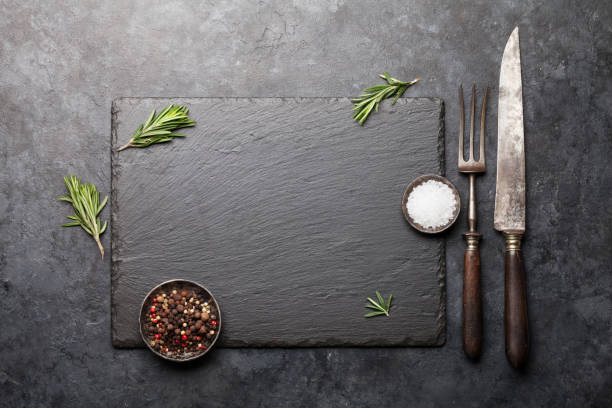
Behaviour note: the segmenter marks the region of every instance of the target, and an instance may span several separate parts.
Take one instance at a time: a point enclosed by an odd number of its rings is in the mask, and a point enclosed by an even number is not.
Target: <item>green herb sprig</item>
[[[364,124],[373,109],[377,112],[380,102],[395,95],[392,105],[399,99],[408,88],[416,83],[421,79],[417,78],[409,82],[404,82],[392,77],[386,71],[378,76],[386,80],[387,84],[381,84],[365,89],[364,93],[357,98],[352,100],[355,106],[353,108],[354,114],[353,119],[359,121],[360,126]]]
[[[364,305],[365,308],[373,309],[375,311],[365,314],[364,317],[368,318],[376,316],[385,315],[390,318],[389,312],[391,307],[392,295],[389,295],[388,300],[385,302],[381,294],[376,290],[377,300],[376,301],[369,297],[366,299],[370,302]]]
[[[187,107],[172,104],[165,108],[158,114],[153,110],[145,123],[140,125],[133,135],[132,139],[126,144],[117,149],[118,152],[130,147],[146,147],[152,144],[168,142],[175,137],[184,137],[185,134],[173,132],[177,129],[195,126],[195,121],[189,119],[188,116],[189,111]]]
[[[93,183],[85,185],[81,183],[81,180],[74,175],[67,177],[63,177],[68,191],[68,195],[58,197],[59,200],[70,202],[74,209],[75,215],[66,217],[74,221],[61,225],[64,227],[80,226],[89,234],[93,237],[97,244],[103,260],[104,256],[104,249],[100,241],[99,236],[107,229],[107,221],[102,225],[98,216],[107,202],[108,195],[100,203],[100,194]]]

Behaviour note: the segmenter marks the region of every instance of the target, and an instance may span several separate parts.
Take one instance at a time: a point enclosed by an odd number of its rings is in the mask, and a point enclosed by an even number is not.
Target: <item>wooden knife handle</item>
[[[466,355],[471,359],[475,359],[480,356],[482,344],[482,308],[481,289],[480,256],[478,247],[480,234],[472,232],[464,234],[467,244],[464,256],[463,302],[462,328],[463,340],[463,349]]]
[[[524,267],[522,258],[521,247],[522,234],[516,233],[504,233],[506,241],[505,264],[505,315],[504,319],[505,331],[505,348],[507,357],[512,366],[516,368],[521,368],[526,364],[529,350],[529,342],[528,319],[526,296],[526,287]]]

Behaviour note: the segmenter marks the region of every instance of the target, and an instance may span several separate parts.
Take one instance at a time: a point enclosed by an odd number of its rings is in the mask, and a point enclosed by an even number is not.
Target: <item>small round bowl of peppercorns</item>
[[[140,331],[143,340],[150,350],[164,359],[180,362],[190,361],[203,356],[213,347],[219,336],[221,329],[221,318],[219,306],[210,292],[203,286],[191,281],[182,280],[172,280],[162,283],[150,291],[143,302],[140,314]]]

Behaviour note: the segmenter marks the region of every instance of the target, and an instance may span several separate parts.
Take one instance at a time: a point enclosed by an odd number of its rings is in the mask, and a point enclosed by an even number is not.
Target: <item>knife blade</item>
[[[503,232],[506,241],[505,258],[505,347],[508,360],[514,367],[519,368],[526,364],[529,348],[529,337],[524,268],[521,251],[521,242],[525,229],[525,168],[522,81],[519,36],[519,30],[517,26],[508,39],[504,51],[500,70],[498,116],[498,141],[496,191],[494,218],[494,229]]]
[[[500,73],[498,116],[498,143],[496,197],[495,201],[494,224],[495,230],[524,233],[525,229],[525,173],[522,83],[518,27],[516,27],[508,40],[504,51]]]

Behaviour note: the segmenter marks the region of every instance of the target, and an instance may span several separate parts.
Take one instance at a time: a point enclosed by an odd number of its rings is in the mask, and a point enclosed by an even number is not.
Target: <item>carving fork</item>
[[[469,160],[465,160],[463,151],[464,141],[464,113],[463,92],[461,84],[459,88],[460,116],[460,127],[458,147],[458,171],[469,175],[469,188],[468,217],[469,231],[464,234],[467,246],[465,251],[464,260],[463,301],[462,326],[463,348],[466,355],[470,358],[474,359],[478,358],[481,352],[483,331],[482,326],[482,310],[479,245],[481,235],[476,231],[477,223],[477,213],[475,179],[476,173],[484,173],[486,169],[485,162],[485,117],[488,86],[486,87],[482,106],[479,152],[478,161],[474,157],[474,133],[475,99],[476,88],[474,84],[472,90],[470,126]]]

